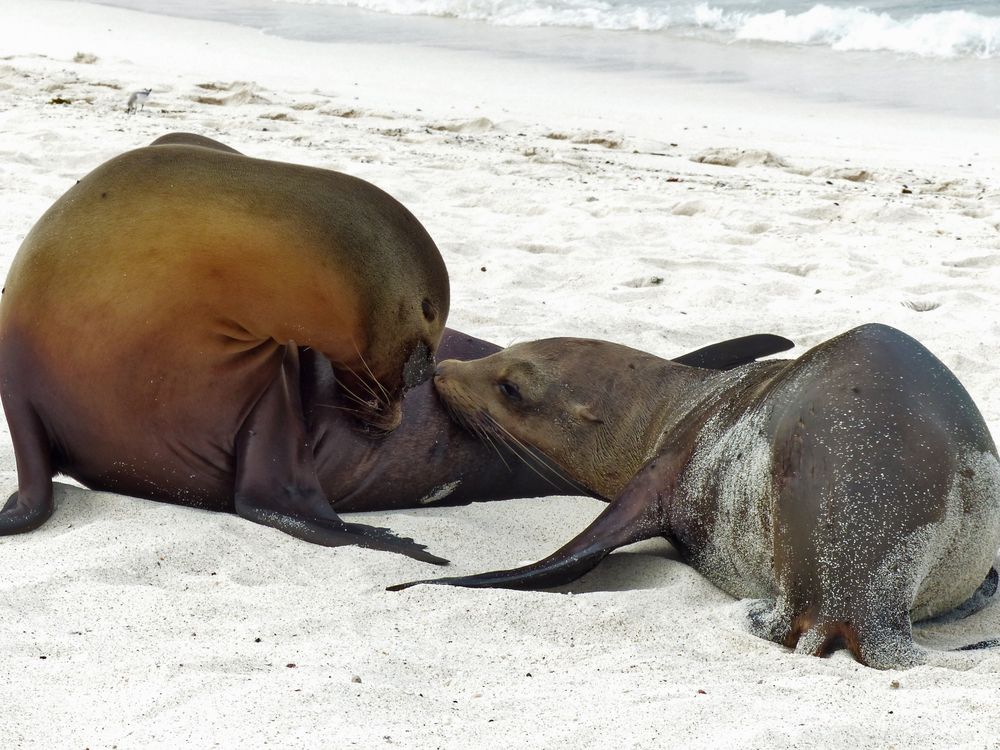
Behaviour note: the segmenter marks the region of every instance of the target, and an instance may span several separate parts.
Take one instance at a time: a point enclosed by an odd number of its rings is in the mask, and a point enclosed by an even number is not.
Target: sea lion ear
[[[580,420],[599,424],[603,424],[603,420],[595,414],[591,407],[585,404],[578,404],[573,408],[576,415]]]

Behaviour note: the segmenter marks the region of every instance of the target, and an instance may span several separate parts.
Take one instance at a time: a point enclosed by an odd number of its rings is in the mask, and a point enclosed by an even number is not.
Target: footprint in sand
[[[567,248],[554,245],[535,243],[527,243],[516,246],[519,249],[532,254],[565,254],[569,252]]]
[[[193,101],[203,104],[222,106],[234,106],[246,104],[269,104],[269,100],[259,94],[260,88],[255,82],[234,81],[229,83],[221,82],[209,82],[196,85],[201,91],[213,93],[197,94],[188,97]]]
[[[779,272],[801,277],[806,277],[820,266],[816,264],[803,264],[795,265],[777,264],[768,266],[774,270]]]
[[[742,167],[763,166],[781,168],[786,168],[790,165],[781,157],[767,150],[727,148],[711,148],[690,157],[691,162],[730,167]]]
[[[992,254],[990,255],[978,256],[955,260],[946,260],[941,262],[941,265],[957,268],[987,268],[997,266],[1000,262],[1000,256]]]
[[[552,140],[568,141],[575,144],[586,145],[597,145],[609,149],[620,149],[624,143],[624,139],[619,135],[609,131],[605,132],[590,131],[573,134],[558,132],[550,132],[543,136]]]
[[[933,310],[941,306],[941,303],[929,300],[904,300],[901,304],[905,307],[916,312],[925,312]]]
[[[355,108],[337,108],[327,107],[319,110],[319,114],[347,119],[354,119],[364,117],[367,113],[363,110]]]
[[[660,276],[645,276],[620,283],[620,286],[632,288],[637,288],[654,287],[662,285],[664,281],[664,277]]]
[[[740,246],[748,246],[756,244],[760,239],[756,237],[743,235],[728,235],[720,238],[721,241],[731,245]]]
[[[709,207],[702,201],[698,200],[682,201],[675,205],[671,210],[671,214],[678,216],[693,216],[706,211]]]
[[[838,206],[828,205],[822,205],[790,211],[790,215],[800,218],[823,221],[831,221],[840,217],[841,211]]]
[[[810,176],[822,178],[831,180],[836,179],[860,183],[870,181],[876,178],[874,173],[866,169],[857,168],[820,167],[805,173]]]
[[[482,117],[471,120],[467,120],[426,125],[428,129],[436,131],[472,134],[489,132],[497,129],[496,124],[488,118]]]

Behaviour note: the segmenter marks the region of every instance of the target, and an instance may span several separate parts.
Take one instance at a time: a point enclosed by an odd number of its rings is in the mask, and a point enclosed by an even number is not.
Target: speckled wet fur
[[[574,394],[574,403],[597,402],[609,388],[631,393],[661,433],[653,455],[598,518],[576,538],[545,560],[519,569],[436,581],[458,585],[536,588],[564,584],[585,573],[618,546],[664,534],[690,564],[731,595],[753,600],[747,613],[752,633],[817,656],[846,646],[861,663],[880,668],[908,668],[922,659],[912,640],[910,621],[950,610],[970,598],[987,576],[1000,540],[1000,471],[996,448],[978,410],[954,375],[922,345],[898,330],[875,324],[859,327],[814,348],[795,361],[755,363],[724,374],[654,363],[634,383],[622,378],[615,345],[592,345],[586,370],[576,358],[574,344],[544,344],[548,364],[540,380]],[[550,457],[572,472],[580,461],[571,455],[580,446],[591,451],[583,425],[545,445]],[[653,425],[635,418],[634,402],[619,423],[614,411],[603,412],[603,423],[633,434],[622,444],[646,450]],[[587,452],[587,472],[572,476],[583,483],[603,473],[616,452]],[[463,385],[479,394],[488,376],[479,370]],[[509,431],[531,429],[514,425],[514,410],[494,415]],[[533,361],[532,350],[513,347],[502,356]],[[529,415],[535,402],[522,391],[520,410]]]

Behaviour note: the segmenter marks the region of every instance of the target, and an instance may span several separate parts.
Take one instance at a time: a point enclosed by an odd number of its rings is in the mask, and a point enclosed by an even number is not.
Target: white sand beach
[[[913,335],[952,368],[1000,436],[1000,148],[995,119],[811,100],[704,82],[423,46],[290,41],[246,28],[57,0],[2,0],[0,10],[0,272],[7,268],[32,224],[74,181],[111,156],[176,130],[202,133],[256,156],[340,170],[371,181],[401,200],[429,230],[449,266],[452,294],[449,326],[502,344],[562,334],[607,339],[670,357],[731,336],[770,331],[795,340],[794,355],[855,325],[881,321]],[[1000,635],[1000,604],[956,624],[916,628],[931,663],[903,672],[875,672],[840,652],[827,660],[803,656],[749,635],[742,623],[743,606],[680,562],[664,541],[620,550],[563,594],[423,587],[390,594],[384,586],[440,572],[401,556],[353,548],[323,549],[238,518],[88,490],[60,481],[55,516],[34,533],[0,539],[0,734],[4,748],[320,747],[325,748],[720,748],[987,748],[1000,743],[1000,650],[950,653],[946,649]],[[351,516],[416,539],[452,561],[449,574],[480,572],[541,558],[577,534],[604,506],[593,499],[561,497]],[[4,496],[17,487],[13,451],[4,426],[0,462]],[[124,114],[130,91],[153,89],[141,113]]]

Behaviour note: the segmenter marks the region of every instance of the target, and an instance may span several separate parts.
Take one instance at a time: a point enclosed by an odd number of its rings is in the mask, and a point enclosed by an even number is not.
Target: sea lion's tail
[[[661,507],[659,492],[651,495],[645,482],[634,483],[615,500],[578,536],[551,555],[533,564],[509,570],[489,572],[477,575],[420,580],[387,587],[388,591],[397,591],[419,584],[438,584],[478,588],[541,589],[562,585],[577,579],[597,566],[600,561],[618,547],[651,538],[664,532],[660,511]]]

